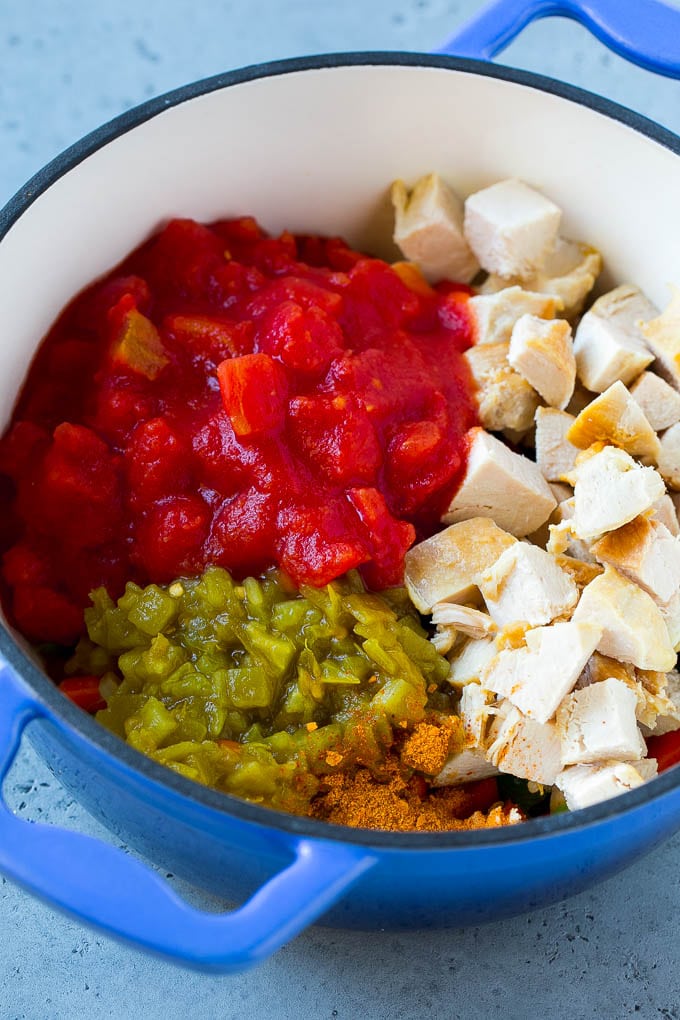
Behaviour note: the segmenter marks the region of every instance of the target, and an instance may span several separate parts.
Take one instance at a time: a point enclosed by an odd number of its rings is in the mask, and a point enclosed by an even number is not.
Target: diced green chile
[[[131,745],[182,775],[232,794],[288,811],[305,812],[324,775],[358,763],[378,769],[393,740],[393,723],[402,729],[414,726],[435,703],[439,709],[447,694],[440,686],[447,674],[448,662],[434,650],[404,590],[393,589],[379,595],[367,593],[357,572],[318,590],[305,586],[297,593],[286,577],[276,570],[238,585],[224,569],[210,566],[202,576],[144,589],[130,583],[116,605],[102,590],[95,591],[86,617],[89,639],[82,640],[73,659],[74,672],[117,673],[121,681],[97,719]]]

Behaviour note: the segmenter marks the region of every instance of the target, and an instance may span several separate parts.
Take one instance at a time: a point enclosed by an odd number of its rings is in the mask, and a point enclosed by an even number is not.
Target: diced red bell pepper
[[[216,368],[224,407],[231,420],[236,436],[246,437],[262,435],[280,429],[284,425],[288,392],[287,378],[283,366],[266,354],[258,353],[225,360]]]
[[[88,713],[93,714],[106,707],[106,702],[102,697],[100,691],[100,678],[93,676],[79,676],[63,680],[59,685],[59,689],[75,704]]]

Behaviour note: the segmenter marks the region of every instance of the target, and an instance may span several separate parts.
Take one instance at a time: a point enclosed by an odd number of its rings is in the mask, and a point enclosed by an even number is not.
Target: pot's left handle
[[[149,868],[114,847],[78,833],[20,819],[10,811],[2,796],[2,787],[27,724],[45,714],[25,684],[4,664],[0,670],[0,872],[84,921],[164,955],[200,968],[227,973],[243,970],[272,954],[335,903],[376,862],[367,850],[331,842],[299,839],[292,863],[266,883],[241,908],[224,915],[207,914],[191,907]]]
[[[660,0],[493,0],[460,29],[438,52],[457,56],[491,59],[504,49],[531,22],[547,16],[562,16],[578,21],[613,51],[628,60],[654,72],[674,78],[680,78],[680,9]]]

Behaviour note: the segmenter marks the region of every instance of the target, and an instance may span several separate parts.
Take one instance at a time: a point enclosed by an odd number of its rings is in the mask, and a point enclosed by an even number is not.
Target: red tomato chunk
[[[466,287],[444,283],[431,289],[415,271],[362,256],[338,239],[266,235],[251,218],[203,225],[185,219],[173,222],[70,304],[41,345],[0,450],[4,599],[11,618],[30,639],[68,644],[78,637],[89,592],[103,583],[116,598],[127,580],[162,583],[218,563],[243,577],[277,563],[298,583],[324,584],[357,567],[376,589],[401,582],[404,553],[417,537],[432,533],[465,468],[464,434],[476,421],[470,379],[461,353],[471,344]]]

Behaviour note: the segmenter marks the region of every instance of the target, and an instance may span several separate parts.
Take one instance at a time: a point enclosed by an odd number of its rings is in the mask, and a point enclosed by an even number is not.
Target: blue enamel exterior
[[[680,767],[632,793],[578,813],[531,821],[514,828],[470,833],[367,833],[283,815],[201,788],[146,759],[108,733],[64,698],[4,629],[0,630],[0,734],[0,871],[79,918],[158,953],[204,969],[230,972],[254,965],[319,917],[326,924],[367,929],[386,928],[450,927],[495,920],[564,898],[627,866],[680,828]],[[680,78],[680,14],[656,0],[502,0],[491,5],[444,48],[461,56],[493,56],[532,20],[553,13],[577,18],[617,52],[653,70]],[[595,97],[535,76],[474,63],[402,54],[359,54],[292,61],[238,72],[192,86],[133,111],[85,139],[36,176],[0,214],[0,239],[43,189],[101,145],[167,106],[198,94],[267,75],[352,63],[427,63],[520,81],[596,107],[638,129],[680,154],[680,140],[650,122]],[[2,798],[1,787],[26,726],[28,735],[64,786],[115,834],[164,867],[242,906],[224,915],[203,914],[181,901],[161,879],[130,856],[81,834],[24,822],[12,814]]]
[[[680,11],[659,0],[493,0],[446,43],[439,52],[459,56],[491,59],[509,45],[522,29],[535,20],[550,16],[562,16],[578,21],[611,49],[626,59],[651,71],[674,78],[680,78]]]

